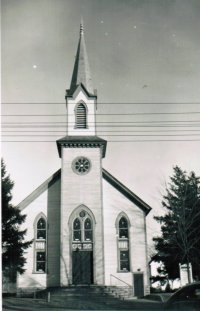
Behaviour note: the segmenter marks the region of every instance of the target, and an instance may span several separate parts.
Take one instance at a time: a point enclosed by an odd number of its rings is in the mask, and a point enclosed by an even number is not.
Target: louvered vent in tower
[[[86,108],[84,104],[81,103],[77,106],[76,111],[76,126],[74,127],[81,129],[86,129],[87,127],[86,112]]]

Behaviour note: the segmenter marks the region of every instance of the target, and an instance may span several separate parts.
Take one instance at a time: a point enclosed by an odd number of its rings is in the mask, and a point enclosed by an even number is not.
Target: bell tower
[[[81,22],[80,29],[80,34],[70,88],[66,90],[67,124],[67,135],[57,141],[58,152],[62,162],[61,173],[61,216],[60,223],[61,227],[60,242],[60,285],[65,286],[72,284],[93,284],[104,285],[104,279],[103,211],[102,192],[102,158],[105,157],[107,142],[96,135],[96,121],[97,95],[93,88],[85,42],[83,25]]]
[[[85,41],[84,34],[83,23],[80,26],[80,34],[78,46],[75,61],[71,82],[70,88],[66,92],[67,114],[67,135],[96,135],[95,113],[97,106],[97,98],[96,93],[93,88],[90,70],[87,54]]]

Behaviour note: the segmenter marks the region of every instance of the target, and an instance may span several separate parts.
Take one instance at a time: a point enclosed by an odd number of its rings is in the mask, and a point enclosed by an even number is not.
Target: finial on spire
[[[84,33],[83,19],[81,17],[80,30],[80,35],[83,35]]]
[[[70,93],[73,93],[77,86],[82,84],[84,86],[88,93],[93,94],[94,94],[94,90],[93,89],[91,76],[89,64],[87,54],[84,35],[84,31],[83,22],[81,18],[80,29],[80,34],[77,52],[76,54],[74,67],[72,77],[70,88]]]

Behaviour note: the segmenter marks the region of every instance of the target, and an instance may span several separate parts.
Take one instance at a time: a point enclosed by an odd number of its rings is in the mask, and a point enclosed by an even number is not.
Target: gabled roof
[[[32,202],[36,199],[46,190],[52,185],[59,179],[60,179],[61,175],[61,169],[60,169],[57,171],[52,175],[37,188],[29,195],[22,201],[16,206],[21,210],[22,210],[25,208]]]
[[[122,194],[132,202],[144,211],[146,215],[151,211],[151,207],[130,190],[118,180],[108,172],[104,169],[102,169],[102,175],[104,179]],[[21,210],[25,208],[32,202],[36,199],[46,190],[58,180],[61,178],[61,169],[57,171],[43,183],[29,195],[21,202],[19,203],[17,207]]]
[[[104,169],[102,170],[103,176],[103,178],[108,182],[120,192],[127,198],[136,205],[144,211],[146,215],[151,211],[151,207],[141,199],[124,185],[117,179]]]
[[[71,82],[70,88],[67,95],[72,95],[76,89],[78,85],[82,84],[85,88],[89,94],[94,94],[90,69],[89,64],[86,47],[84,35],[83,25],[81,22],[80,29],[80,35],[77,52],[76,54],[74,67]]]
[[[68,98],[76,98],[76,95],[80,92],[78,91],[83,91],[87,97],[88,97],[92,98],[97,99],[97,90],[95,89],[93,90],[93,94],[89,93],[85,87],[81,82],[80,84],[75,87],[74,86],[73,92],[68,89],[66,90],[66,94],[65,99]]]

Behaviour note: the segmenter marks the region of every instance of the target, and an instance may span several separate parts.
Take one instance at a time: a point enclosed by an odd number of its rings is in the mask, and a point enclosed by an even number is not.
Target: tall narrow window
[[[46,239],[46,223],[45,219],[41,217],[38,221],[37,224],[37,239]]]
[[[88,241],[92,241],[92,224],[90,219],[88,218],[87,218],[84,223],[84,230],[85,240]]]
[[[45,272],[46,270],[46,257],[45,259],[46,254],[45,251],[37,251],[36,256],[36,271],[39,272]]]
[[[84,104],[82,103],[80,103],[76,108],[76,123],[75,127],[79,129],[86,129],[87,127],[87,117],[86,108]]]
[[[35,272],[40,273],[45,273],[46,271],[46,236],[47,238],[46,231],[46,219],[42,216],[36,221],[35,226]]]
[[[118,251],[119,265],[118,267],[119,271],[125,272],[130,271],[129,254],[129,230],[128,221],[125,216],[122,216],[119,220],[117,225],[118,225],[117,229],[118,233]]]
[[[128,238],[128,223],[126,218],[125,217],[121,217],[120,221],[119,222],[119,238]]]
[[[74,221],[73,226],[73,240],[76,241],[81,241],[81,224],[79,219],[77,217]]]
[[[120,271],[129,271],[129,251],[127,250],[120,250]]]

